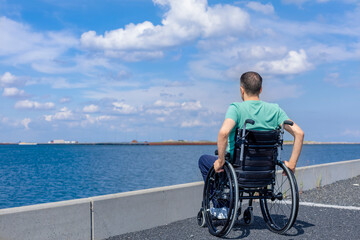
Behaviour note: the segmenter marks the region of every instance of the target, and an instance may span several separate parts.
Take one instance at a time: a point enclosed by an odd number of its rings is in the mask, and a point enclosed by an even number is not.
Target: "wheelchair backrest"
[[[242,161],[241,160],[241,143],[242,129],[236,129],[236,134],[235,145],[232,163],[237,173],[239,185],[245,187],[262,187],[271,184],[275,175],[275,167],[278,154],[278,148],[281,144],[280,139],[280,130],[263,131],[245,130],[244,151]]]

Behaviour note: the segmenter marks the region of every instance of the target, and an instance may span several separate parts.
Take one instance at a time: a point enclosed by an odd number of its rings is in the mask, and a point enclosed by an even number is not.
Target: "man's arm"
[[[228,142],[228,138],[231,131],[235,126],[235,121],[227,117],[224,121],[222,126],[219,132],[217,141],[218,153],[218,158],[214,163],[214,168],[216,172],[220,172],[223,171],[222,168],[225,163],[225,155],[226,149]]]
[[[302,149],[304,137],[304,133],[300,127],[295,123],[292,126],[285,124],[284,129],[288,132],[294,137],[294,142],[291,156],[289,162],[285,161],[284,162],[287,167],[292,171],[295,172],[295,168]]]

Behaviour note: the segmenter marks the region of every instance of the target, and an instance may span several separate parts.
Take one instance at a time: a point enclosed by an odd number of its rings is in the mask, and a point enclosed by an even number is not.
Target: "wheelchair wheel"
[[[216,173],[213,167],[210,170],[207,176],[205,183],[203,195],[203,207],[205,215],[205,219],[210,233],[215,236],[222,237],[226,236],[232,229],[233,225],[237,218],[238,203],[239,195],[238,186],[236,174],[232,166],[227,161],[224,166],[224,171],[220,173]]]
[[[200,210],[197,215],[197,222],[200,227],[205,227],[206,225],[206,223],[203,209],[200,209]]]
[[[254,219],[253,213],[253,209],[249,207],[250,208],[247,208],[244,212],[243,219],[245,224],[247,225],[251,225],[253,223]]]
[[[273,191],[271,199],[261,199],[260,203],[262,214],[267,225],[270,230],[279,234],[283,234],[284,233],[291,228],[296,220],[297,215],[299,206],[299,195],[296,180],[293,174],[284,164],[285,163],[279,161],[277,164],[276,169],[282,172],[275,177],[275,182],[273,186]]]

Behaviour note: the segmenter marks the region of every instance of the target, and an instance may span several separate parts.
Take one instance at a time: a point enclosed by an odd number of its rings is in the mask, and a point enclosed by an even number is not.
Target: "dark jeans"
[[[208,173],[210,169],[213,165],[217,158],[216,156],[210,155],[202,155],[199,159],[198,166],[199,164],[199,168],[203,177],[204,182],[205,181]]]
[[[198,165],[199,163],[199,168],[203,177],[205,183],[207,175],[210,169],[211,168],[218,157],[217,156],[209,155],[202,155],[199,159]],[[218,201],[221,199],[214,199],[212,200],[215,208],[220,208],[226,206],[228,206],[228,202],[226,200]],[[211,192],[213,191],[211,190],[210,190]]]

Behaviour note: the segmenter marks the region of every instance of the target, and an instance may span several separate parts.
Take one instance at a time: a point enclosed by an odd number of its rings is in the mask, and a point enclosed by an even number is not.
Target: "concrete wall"
[[[99,240],[124,233],[142,230],[166,224],[187,218],[196,216],[202,201],[203,182],[191,183],[109,195],[95,197],[84,199],[75,200],[0,210],[0,240],[25,239],[49,240],[54,239],[58,240],[65,239],[94,239]],[[360,160],[348,161],[297,168],[296,174],[299,190],[305,190],[328,184],[336,181],[353,177],[360,175]]]
[[[49,240],[89,240],[91,231],[90,228],[90,203],[89,199],[78,199],[80,200],[75,200],[52,203],[43,204],[21,207],[5,209],[0,209],[0,240]]]
[[[360,158],[359,160],[355,160],[338,162],[325,164],[315,165],[304,167],[297,168],[295,175],[297,179],[298,186],[300,191],[308,190],[314,188],[329,184],[337,181],[346,179],[354,177],[360,175]]]
[[[102,239],[124,233],[146,229],[195,216],[201,205],[203,186],[202,182],[177,185],[117,194],[102,196],[91,198],[94,205],[94,227],[95,239]]]

